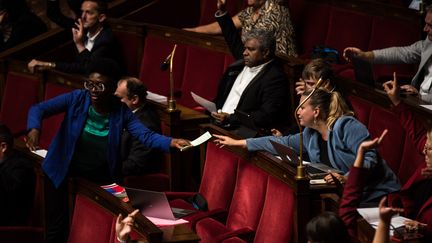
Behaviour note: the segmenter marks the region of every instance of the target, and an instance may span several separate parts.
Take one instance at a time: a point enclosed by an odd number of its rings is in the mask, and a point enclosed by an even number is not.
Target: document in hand
[[[192,141],[191,140],[191,145],[186,146],[181,148],[180,151],[184,151],[188,149],[199,145],[205,142],[211,138],[213,136],[208,132],[206,132],[196,139]]]
[[[191,91],[191,95],[195,102],[196,102],[201,106],[203,107],[210,112],[215,112],[217,111],[215,103],[212,102],[192,92]]]
[[[380,218],[379,214],[379,210],[378,206],[373,208],[358,208],[357,210],[360,215],[374,228],[376,229]],[[398,228],[402,226],[404,226],[404,222],[410,219],[397,215],[394,215],[391,220],[391,224],[394,228]],[[393,232],[392,228],[390,233],[392,236]]]

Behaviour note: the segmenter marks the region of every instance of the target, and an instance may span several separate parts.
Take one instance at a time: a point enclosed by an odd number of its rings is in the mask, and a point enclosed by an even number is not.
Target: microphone
[[[160,69],[163,71],[166,71],[168,69],[170,62],[171,57],[172,55],[172,51],[160,65]]]

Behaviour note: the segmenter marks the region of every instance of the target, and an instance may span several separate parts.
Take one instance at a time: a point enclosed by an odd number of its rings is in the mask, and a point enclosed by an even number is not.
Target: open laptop
[[[306,172],[309,177],[313,179],[323,179],[330,172],[342,173],[342,172],[336,169],[321,163],[307,163],[309,164],[304,164]],[[276,151],[283,161],[285,161],[295,166],[297,166],[299,162],[299,158],[297,154],[293,149],[293,148],[283,145],[274,141],[270,141],[272,145]]]
[[[372,65],[369,61],[364,60],[356,56],[352,56],[351,59],[353,64],[356,81],[363,83],[371,87],[375,87],[376,83],[375,82],[373,70]]]
[[[151,191],[125,187],[126,192],[133,207],[140,209],[140,212],[145,216],[164,219],[173,220],[179,219],[188,215],[196,212],[197,211],[177,208],[171,208],[169,204],[168,200],[164,192]]]

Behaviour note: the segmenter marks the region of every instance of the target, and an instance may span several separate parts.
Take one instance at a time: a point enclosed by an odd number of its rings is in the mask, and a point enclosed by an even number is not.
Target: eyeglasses
[[[84,88],[90,91],[95,90],[93,91],[103,92],[105,90],[105,86],[104,84],[100,82],[96,83],[89,80],[85,80],[84,83]]]
[[[423,150],[424,154],[425,153],[432,150],[432,147],[426,143],[425,144]]]

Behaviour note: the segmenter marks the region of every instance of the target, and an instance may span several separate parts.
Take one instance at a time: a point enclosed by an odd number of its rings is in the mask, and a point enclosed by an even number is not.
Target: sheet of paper
[[[379,210],[378,206],[373,208],[358,208],[357,210],[362,217],[372,226],[376,229],[379,221]],[[404,225],[404,221],[409,220],[409,219],[402,216],[396,215],[392,217],[391,224],[395,229]]]
[[[147,91],[147,99],[160,103],[167,103],[167,97],[165,96],[160,95],[155,93],[153,93],[149,91]]]
[[[45,158],[48,151],[44,149],[39,149],[35,151],[33,151],[31,152],[43,158]]]
[[[217,111],[215,103],[212,102],[192,92],[191,93],[192,98],[196,101],[194,102],[196,102],[210,112],[215,112]]]
[[[213,136],[208,132],[206,132],[196,139],[192,141],[191,140],[191,145],[187,146],[184,147],[180,149],[180,151],[184,151],[188,149],[199,145],[205,142],[211,138]]]
[[[148,219],[154,224],[159,227],[165,226],[176,225],[181,224],[188,223],[188,221],[183,219],[171,220],[158,218],[146,216],[144,216]]]
[[[430,110],[432,110],[432,105],[420,105],[420,106]]]
[[[326,181],[323,179],[313,179],[309,181],[311,185],[320,184],[326,184]]]

